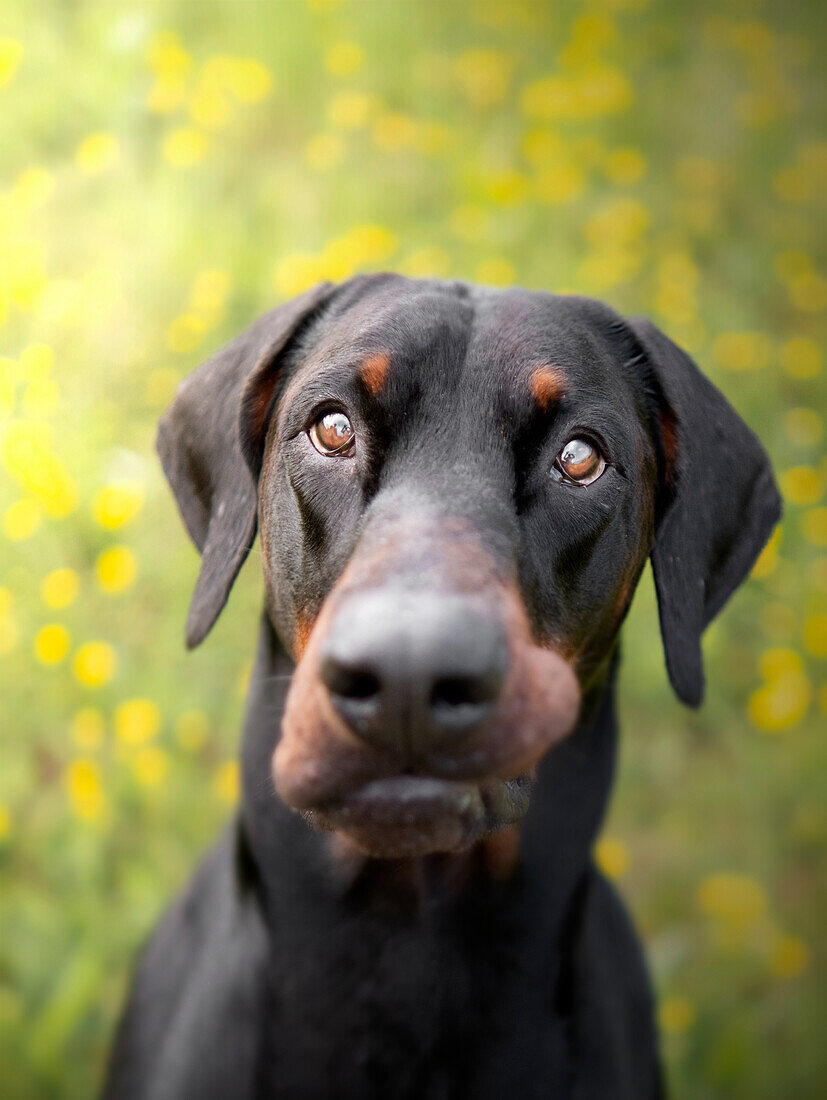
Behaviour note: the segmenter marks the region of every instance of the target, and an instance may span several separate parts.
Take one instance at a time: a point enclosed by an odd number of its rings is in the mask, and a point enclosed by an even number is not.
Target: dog
[[[223,1100],[339,1098],[648,1100],[663,1095],[651,995],[642,953],[620,900],[590,859],[614,772],[617,638],[643,567],[651,558],[668,676],[680,701],[697,707],[703,695],[701,633],[749,571],[781,513],[769,461],[754,435],[688,356],[647,320],[629,320],[587,298],[378,274],[317,287],[269,313],[185,380],[160,424],[158,450],[187,530],[203,556],[186,626],[187,645],[196,647],[211,629],[259,530],[266,601],[243,733],[240,812],[144,948],[111,1058],[105,1094],[111,1100]]]

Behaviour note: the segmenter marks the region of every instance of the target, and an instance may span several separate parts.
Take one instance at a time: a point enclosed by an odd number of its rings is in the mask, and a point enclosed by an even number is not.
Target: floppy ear
[[[651,555],[667,669],[673,688],[683,702],[694,707],[702,701],[704,685],[701,640],[703,630],[745,578],[779,518],[781,503],[766,453],[755,436],[720,393],[701,373],[691,358],[647,320],[633,319],[630,324],[645,354],[646,363],[657,385],[666,485]]]
[[[214,625],[255,537],[257,521],[257,481],[242,453],[239,441],[239,419],[245,385],[254,371],[267,376],[257,402],[250,398],[248,411],[256,417],[257,431],[265,428],[276,386],[280,358],[292,339],[331,293],[332,284],[322,284],[265,315],[185,379],[159,425],[157,445],[162,465],[191,538],[202,553],[201,567],[187,618],[186,639],[189,649],[199,644]]]

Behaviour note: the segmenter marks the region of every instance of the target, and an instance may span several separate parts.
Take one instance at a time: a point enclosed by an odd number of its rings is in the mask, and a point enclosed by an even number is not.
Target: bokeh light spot
[[[71,638],[68,629],[61,624],[49,624],[38,631],[34,640],[34,651],[37,658],[43,665],[54,665],[63,661],[69,649]]]
[[[147,698],[135,698],[124,702],[117,707],[114,716],[114,729],[117,740],[124,746],[136,746],[151,740],[158,734],[161,726],[161,714],[155,703]]]
[[[77,651],[74,658],[73,669],[76,678],[82,685],[94,689],[100,688],[106,684],[113,678],[116,668],[116,657],[113,648],[107,643],[100,641],[93,641],[83,644]]]

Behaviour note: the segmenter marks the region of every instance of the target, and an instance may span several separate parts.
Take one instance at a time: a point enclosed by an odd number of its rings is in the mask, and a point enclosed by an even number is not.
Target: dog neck
[[[507,901],[510,892],[536,893],[535,902],[553,923],[561,920],[590,860],[590,852],[605,810],[613,774],[616,739],[614,692],[617,663],[615,654],[585,693],[580,721],[572,733],[539,766],[528,813],[519,825],[492,835],[465,852],[399,860],[380,860],[362,855],[336,834],[318,834],[276,797],[271,776],[271,760],[277,739],[292,667],[265,612],[262,619],[257,657],[249,692],[242,743],[241,833],[252,858],[267,923],[278,923],[286,907],[299,897],[321,907],[349,906],[403,918],[414,918],[430,907],[462,905],[472,897],[477,905],[484,894]]]

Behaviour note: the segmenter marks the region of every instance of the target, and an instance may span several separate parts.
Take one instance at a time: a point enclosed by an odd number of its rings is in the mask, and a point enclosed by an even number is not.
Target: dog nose
[[[485,612],[463,596],[378,591],[349,595],[336,613],[321,652],[320,674],[336,712],[355,733],[370,744],[410,761],[435,744],[470,733],[491,711],[499,695],[507,668],[507,649],[504,631],[496,616]]]

